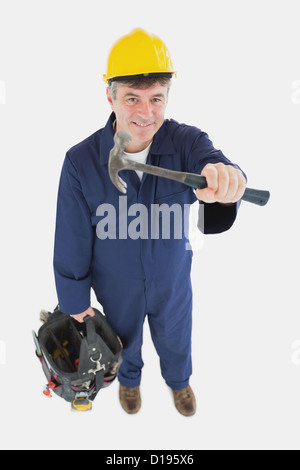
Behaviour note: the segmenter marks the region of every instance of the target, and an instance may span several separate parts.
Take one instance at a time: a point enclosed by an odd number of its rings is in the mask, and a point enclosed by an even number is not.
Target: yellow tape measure
[[[92,408],[92,403],[87,399],[82,397],[82,398],[75,399],[72,403],[71,408],[72,411],[90,411]]]

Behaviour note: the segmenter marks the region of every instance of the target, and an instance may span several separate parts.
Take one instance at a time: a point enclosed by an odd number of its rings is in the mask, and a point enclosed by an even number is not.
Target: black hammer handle
[[[127,161],[125,165],[123,165],[122,169],[138,170],[146,173],[166,178],[180,182],[185,184],[196,189],[203,189],[207,187],[207,183],[206,178],[197,174],[185,172],[176,171],[163,168],[151,165],[139,163],[140,162]],[[244,194],[241,199],[258,205],[263,206],[267,203],[270,197],[269,191],[259,190],[248,188],[247,187]]]
[[[265,190],[259,190],[250,188],[246,188],[245,192],[241,199],[254,204],[262,206],[266,205],[270,197],[270,192]],[[184,182],[187,185],[196,189],[205,189],[207,186],[206,178],[202,176],[196,174],[190,173],[186,173],[186,176]]]

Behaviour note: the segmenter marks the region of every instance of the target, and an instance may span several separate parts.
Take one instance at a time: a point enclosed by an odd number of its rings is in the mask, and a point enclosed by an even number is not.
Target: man
[[[178,207],[183,210],[198,199],[205,208],[204,233],[219,233],[230,228],[236,217],[238,205],[246,186],[245,177],[239,168],[228,161],[220,151],[216,150],[206,134],[197,128],[164,119],[171,79],[175,72],[167,48],[159,38],[138,28],[117,41],[110,52],[105,80],[108,84],[107,99],[113,111],[105,127],[70,149],[67,153],[62,170],[58,196],[54,259],[55,274],[60,310],[81,322],[86,315],[95,315],[89,301],[92,287],[109,322],[124,343],[123,360],[118,377],[120,384],[119,396],[122,407],[129,413],[136,413],[141,407],[140,389],[141,373],[143,365],[141,352],[144,320],[147,315],[154,345],[160,358],[161,373],[168,386],[172,389],[176,408],[185,416],[192,416],[196,410],[196,402],[189,381],[192,372],[191,349],[192,293],[190,277],[192,254],[186,247],[187,235],[178,236],[178,227],[171,230],[168,238],[153,229],[153,216],[158,207]],[[114,145],[114,133],[121,130],[128,131],[133,139],[125,150],[128,158],[164,168],[201,174],[207,178],[208,188],[196,191],[180,183],[166,179],[127,170],[120,173],[127,184],[127,194],[122,196],[109,179],[107,164],[110,151]],[[129,230],[124,232],[131,225],[136,207],[146,209],[147,226],[152,224],[149,237],[140,230],[140,236],[129,236]],[[102,233],[110,207],[115,217],[116,226]],[[154,400],[160,400],[153,392]]]

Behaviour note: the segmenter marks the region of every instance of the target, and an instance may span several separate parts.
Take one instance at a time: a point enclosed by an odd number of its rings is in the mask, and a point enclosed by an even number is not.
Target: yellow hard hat
[[[106,84],[109,79],[120,77],[126,77],[139,75],[158,74],[170,74],[170,77],[176,73],[173,66],[168,49],[161,39],[154,35],[148,33],[142,29],[134,29],[131,33],[120,38],[113,46],[109,54],[107,66],[107,73],[102,76]]]

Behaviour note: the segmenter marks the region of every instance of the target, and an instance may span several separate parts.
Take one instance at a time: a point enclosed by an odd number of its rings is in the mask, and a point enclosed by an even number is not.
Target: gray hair
[[[160,84],[162,86],[166,86],[168,94],[171,86],[171,78],[161,77],[142,77],[126,79],[125,77],[121,80],[114,80],[112,79],[108,80],[108,86],[112,99],[115,100],[116,98],[116,94],[119,83],[126,85],[131,88],[144,89],[150,88],[156,84]]]

